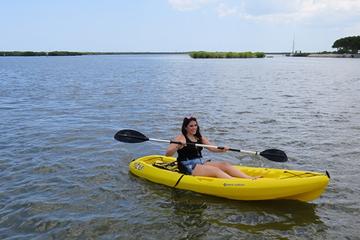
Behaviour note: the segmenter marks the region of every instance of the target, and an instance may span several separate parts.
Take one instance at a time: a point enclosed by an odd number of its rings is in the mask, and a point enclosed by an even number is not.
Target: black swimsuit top
[[[203,147],[196,147],[193,145],[187,145],[182,148],[178,150],[177,149],[178,156],[177,161],[179,162],[193,159],[202,157],[201,150],[202,152]],[[200,144],[202,143],[200,139],[195,142],[193,142],[186,136],[185,136],[187,144],[188,143],[196,143]]]

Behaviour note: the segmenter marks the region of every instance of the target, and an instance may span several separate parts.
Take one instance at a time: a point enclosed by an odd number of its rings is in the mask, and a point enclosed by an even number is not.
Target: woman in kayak
[[[210,145],[211,144],[206,137],[202,136],[200,132],[200,128],[195,117],[187,117],[183,119],[182,130],[182,134],[177,136],[174,141],[182,142],[182,145],[178,144],[170,144],[166,152],[166,156],[173,156],[177,150],[178,156],[177,161],[180,172],[191,175],[198,176],[204,176],[222,178],[231,178],[235,177],[242,178],[255,179],[258,177],[252,177],[240,171],[230,164],[225,162],[212,162],[204,160],[201,153],[203,147],[196,147],[185,143],[193,143]],[[209,146],[208,150],[214,152],[225,152],[229,149],[225,146],[224,149],[210,148]]]

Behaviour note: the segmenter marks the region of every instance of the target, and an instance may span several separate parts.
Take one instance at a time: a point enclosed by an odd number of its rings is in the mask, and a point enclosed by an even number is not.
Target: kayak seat
[[[177,161],[169,162],[155,161],[153,164],[153,166],[163,169],[175,172],[179,172],[178,166],[177,165]]]

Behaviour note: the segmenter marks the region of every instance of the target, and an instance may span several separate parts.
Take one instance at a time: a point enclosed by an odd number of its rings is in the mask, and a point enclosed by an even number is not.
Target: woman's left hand
[[[227,152],[229,149],[229,147],[225,146],[218,149],[221,150],[218,152]]]

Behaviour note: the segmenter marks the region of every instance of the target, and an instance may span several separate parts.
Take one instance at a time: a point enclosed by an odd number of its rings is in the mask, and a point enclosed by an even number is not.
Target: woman
[[[251,177],[237,169],[233,166],[228,163],[224,162],[215,162],[205,161],[202,157],[201,151],[204,148],[200,147],[196,147],[185,143],[196,143],[200,144],[211,145],[207,138],[201,135],[199,126],[195,117],[187,117],[183,119],[182,130],[182,134],[177,136],[174,140],[184,144],[170,144],[166,152],[166,156],[173,156],[177,150],[178,156],[177,161],[180,172],[191,175],[198,176],[204,176],[222,178],[231,178],[235,177],[242,178],[255,179],[258,177]],[[208,148],[207,149],[213,152],[225,152],[229,149],[225,146],[224,149]]]

